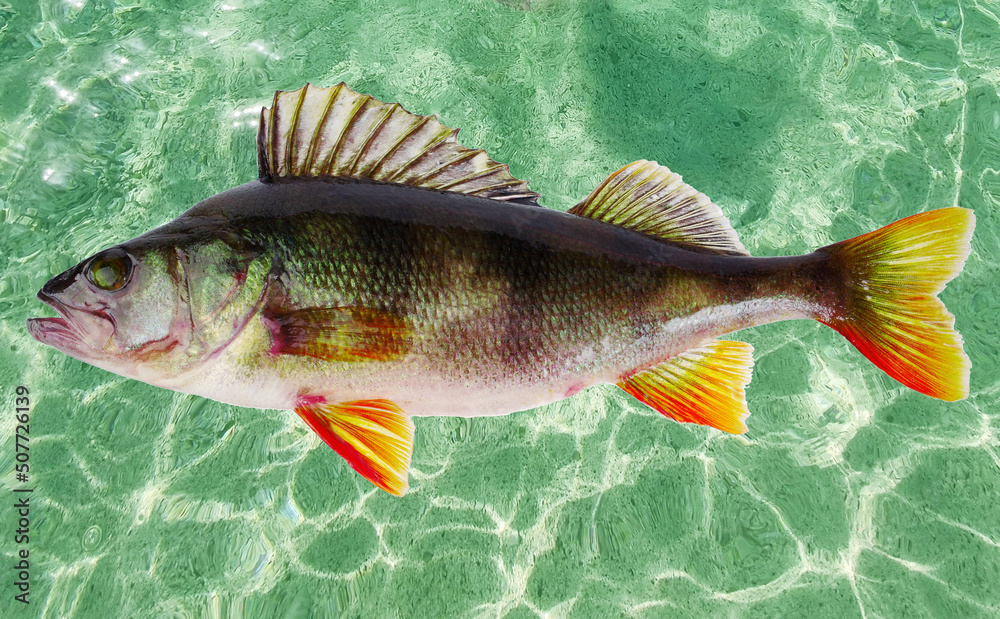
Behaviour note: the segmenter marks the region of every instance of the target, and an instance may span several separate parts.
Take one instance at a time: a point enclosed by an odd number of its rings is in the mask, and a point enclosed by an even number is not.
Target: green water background
[[[770,0],[763,2],[434,1],[352,2],[16,0],[0,4],[0,264],[0,477],[0,616],[144,616],[659,617],[663,616],[984,617],[1000,614],[1000,452],[997,265],[1000,254],[1000,4],[995,0],[956,1]],[[955,315],[973,366],[970,398],[947,404],[908,391],[886,377],[833,331],[808,321],[770,325],[739,334],[756,347],[748,433],[744,439],[666,420],[612,388],[600,388],[540,409],[492,419],[418,418],[410,493],[401,500],[373,490],[288,412],[243,409],[147,386],[85,365],[29,339],[23,321],[46,313],[33,295],[48,278],[96,251],[162,224],[202,198],[254,178],[254,120],[274,90],[340,83],[462,128],[462,143],[485,149],[543,195],[543,205],[565,210],[623,164],[646,157],[668,165],[718,202],[754,255],[800,254],[930,208],[957,205],[976,209],[978,225],[965,272],[940,295]],[[31,606],[13,602],[14,386],[31,388]]]

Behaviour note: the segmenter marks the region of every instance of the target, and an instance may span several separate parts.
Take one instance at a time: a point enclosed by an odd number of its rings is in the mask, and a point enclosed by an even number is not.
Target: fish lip
[[[66,304],[43,291],[39,291],[36,296],[41,301],[53,309],[59,317],[36,317],[27,319],[27,327],[30,335],[38,341],[69,353],[80,351],[80,346],[84,344],[84,338],[88,330],[73,313],[81,312],[95,316],[109,322],[113,330],[115,326],[114,319],[101,309],[82,308]]]
[[[42,341],[44,337],[50,334],[67,335],[76,335],[66,320],[60,317],[43,317],[41,318],[31,318],[27,319],[27,323],[30,334],[37,340]]]
[[[81,339],[78,326],[74,324],[68,308],[63,304],[43,291],[39,291],[36,296],[41,301],[55,310],[60,317],[36,317],[27,319],[27,327],[30,335],[36,340],[44,344],[50,345],[60,350],[75,349]]]
[[[51,317],[49,318],[28,318],[27,323],[27,328],[30,335],[39,342],[53,347],[72,356],[76,356],[83,342],[81,337],[68,321],[60,317]]]
[[[112,327],[116,327],[113,317],[105,312],[106,306],[95,309],[70,305],[44,292],[44,289],[38,292],[36,296],[41,301],[55,310],[64,321],[72,328],[80,332],[84,331],[78,319],[74,316],[74,312],[79,312],[92,315],[111,323]]]

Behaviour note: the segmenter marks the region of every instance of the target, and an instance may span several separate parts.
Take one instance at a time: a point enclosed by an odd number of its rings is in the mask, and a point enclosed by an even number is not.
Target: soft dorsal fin
[[[693,245],[719,254],[738,255],[749,255],[721,209],[706,196],[683,182],[681,176],[654,162],[640,160],[626,166],[611,175],[584,200],[570,209],[570,213],[624,227],[669,241]]]
[[[651,368],[622,378],[617,384],[621,388],[655,410],[678,421],[707,425],[726,432],[737,434],[746,432],[745,420],[749,414],[745,398],[745,387],[750,381],[753,364],[752,345],[737,341],[713,340],[701,346],[687,351]]]
[[[308,85],[296,91],[277,91],[271,108],[262,108],[257,139],[259,179],[270,183],[282,177],[346,177],[396,183],[467,194],[497,200],[536,204],[538,194],[528,189],[527,183],[511,176],[507,165],[493,162],[483,150],[465,148],[455,141],[458,130],[442,125],[434,116],[417,116],[394,104],[388,104],[353,91],[343,83],[329,89]]]

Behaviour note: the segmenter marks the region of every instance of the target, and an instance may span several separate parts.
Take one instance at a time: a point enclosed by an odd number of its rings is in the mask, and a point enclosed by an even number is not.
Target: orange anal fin
[[[397,358],[408,350],[410,342],[410,330],[403,319],[389,312],[362,307],[325,307],[321,308],[307,308],[284,312],[265,312],[261,319],[271,332],[272,344],[271,353],[309,356],[329,361],[361,361],[366,360],[385,361]]]
[[[321,397],[303,396],[294,410],[321,439],[347,461],[353,469],[378,487],[393,495],[403,496],[409,487],[408,474],[414,439],[414,424],[392,401],[382,399],[353,401],[334,404],[328,403]]]
[[[697,348],[689,350],[653,367],[622,379],[617,386],[655,410],[678,421],[707,425],[729,433],[740,434],[747,431],[744,421],[749,414],[745,398],[745,387],[750,381],[753,362],[751,345],[736,341],[714,340]]]

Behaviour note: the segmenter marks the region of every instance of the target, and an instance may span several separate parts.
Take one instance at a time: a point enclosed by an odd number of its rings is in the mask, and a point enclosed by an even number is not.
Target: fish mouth
[[[37,295],[38,299],[56,311],[59,317],[48,317],[28,318],[27,323],[28,333],[38,341],[78,358],[85,350],[90,333],[103,335],[110,330],[105,340],[109,339],[114,330],[114,324],[110,317],[102,311],[79,308],[67,305],[54,297],[40,291]]]
[[[53,318],[29,318],[26,323],[30,335],[38,341],[64,351],[75,350],[80,341],[79,337],[69,325],[68,321],[62,318],[57,317]]]

